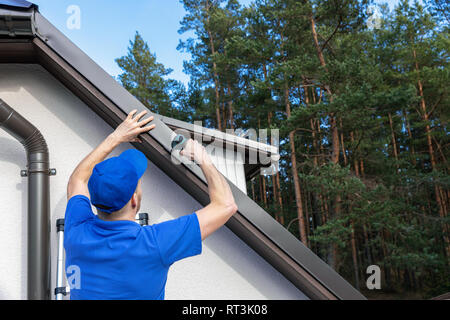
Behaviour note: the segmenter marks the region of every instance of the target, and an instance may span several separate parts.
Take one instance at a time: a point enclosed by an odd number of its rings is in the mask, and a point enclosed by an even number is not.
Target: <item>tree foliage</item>
[[[427,298],[450,290],[450,220],[449,135],[448,124],[450,108],[449,27],[446,1],[424,1],[425,5],[401,0],[392,12],[382,5],[380,18],[373,25],[369,0],[256,0],[246,8],[234,0],[181,0],[187,12],[181,23],[180,33],[190,32],[193,36],[179,44],[178,49],[190,53],[192,58],[183,65],[191,78],[188,91],[180,87],[175,90],[165,78],[169,73],[149,51],[142,39],[137,34],[128,56],[117,60],[125,72],[120,78],[123,85],[154,111],[187,119],[203,120],[205,125],[222,130],[233,128],[280,128],[280,172],[274,176],[260,176],[248,182],[248,193],[290,231],[358,288],[364,290],[367,266],[377,263],[383,270],[382,292],[388,298],[396,294]]]

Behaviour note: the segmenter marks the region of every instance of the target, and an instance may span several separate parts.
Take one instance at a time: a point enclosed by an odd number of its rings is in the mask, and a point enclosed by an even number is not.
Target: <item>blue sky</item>
[[[140,32],[143,37],[148,43],[152,52],[156,53],[157,59],[167,67],[173,69],[173,73],[168,77],[188,83],[189,77],[183,73],[183,60],[188,60],[190,56],[175,49],[183,36],[178,35],[179,23],[185,14],[183,6],[178,0],[130,0],[124,1],[112,0],[29,0],[39,5],[40,11],[44,16],[103,68],[115,78],[122,71],[113,60],[126,54],[129,42],[133,38],[136,31]],[[68,29],[67,24],[68,17],[67,8],[72,5],[76,5],[80,8],[81,16],[81,24],[80,29]],[[378,3],[388,3],[392,8],[399,0],[377,0]],[[241,5],[248,5],[252,0],[241,0]]]

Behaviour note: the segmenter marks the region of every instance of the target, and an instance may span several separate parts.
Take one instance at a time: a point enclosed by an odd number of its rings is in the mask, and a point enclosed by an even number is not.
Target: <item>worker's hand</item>
[[[133,142],[137,142],[142,143],[138,136],[144,133],[146,133],[154,129],[156,125],[145,126],[155,119],[153,116],[146,119],[140,121],[149,111],[144,111],[140,113],[136,116],[137,110],[133,110],[127,117],[125,121],[116,128],[112,135],[120,143]]]
[[[180,153],[181,155],[186,157],[190,160],[195,162],[200,165],[206,163],[204,162],[210,161],[209,155],[207,154],[206,150],[201,144],[194,140],[190,139],[186,144],[182,151]]]

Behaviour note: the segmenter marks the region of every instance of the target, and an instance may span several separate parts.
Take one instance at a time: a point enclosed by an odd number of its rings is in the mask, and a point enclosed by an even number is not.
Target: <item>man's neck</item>
[[[135,218],[136,214],[132,212],[124,212],[126,213],[120,212],[114,212],[110,214],[102,212],[98,210],[98,216],[101,220],[108,221],[130,221],[135,222]]]

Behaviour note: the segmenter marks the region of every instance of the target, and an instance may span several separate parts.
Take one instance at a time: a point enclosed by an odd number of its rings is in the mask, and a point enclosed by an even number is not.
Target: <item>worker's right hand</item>
[[[112,135],[117,141],[121,143],[132,142],[137,142],[142,143],[138,136],[144,133],[146,133],[154,129],[156,125],[145,126],[155,119],[153,116],[150,117],[141,121],[140,121],[149,111],[144,111],[140,113],[136,116],[137,110],[133,110],[127,117],[123,123],[118,126]]]
[[[186,157],[190,160],[195,162],[200,165],[209,160],[210,160],[209,156],[206,151],[206,150],[201,144],[191,139],[189,139],[182,151],[180,153],[181,155]]]

